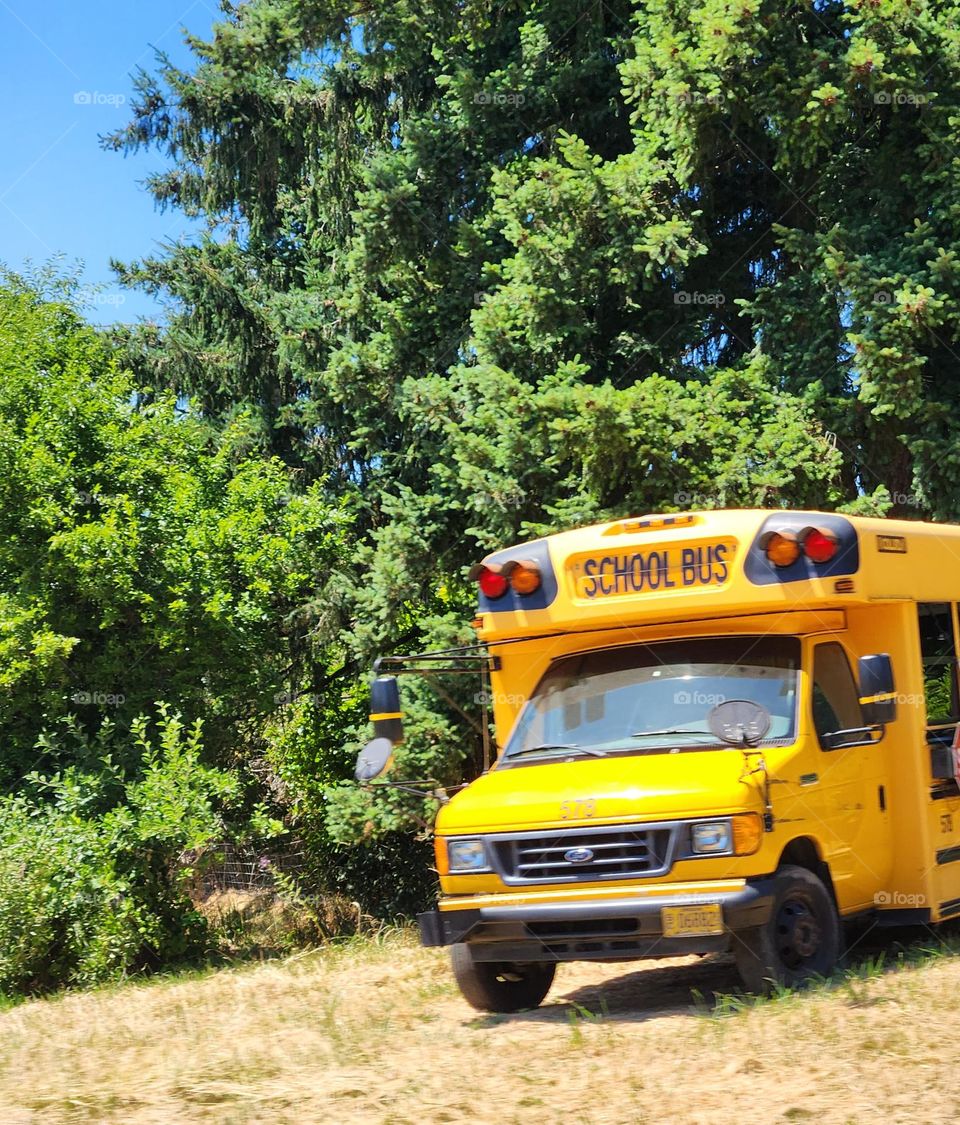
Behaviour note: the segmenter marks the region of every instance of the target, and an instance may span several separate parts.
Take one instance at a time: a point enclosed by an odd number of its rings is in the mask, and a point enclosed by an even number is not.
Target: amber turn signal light
[[[732,820],[734,855],[750,855],[758,851],[762,840],[763,826],[760,816],[755,813],[735,815]]]
[[[774,532],[768,537],[765,547],[766,558],[777,567],[786,567],[796,562],[800,554],[800,545],[797,539],[792,533]]]
[[[540,588],[542,580],[540,569],[533,562],[519,562],[510,570],[509,581],[512,588],[517,594],[528,595]]]
[[[442,876],[449,874],[449,861],[446,837],[434,836],[434,842],[435,860],[437,872]]]

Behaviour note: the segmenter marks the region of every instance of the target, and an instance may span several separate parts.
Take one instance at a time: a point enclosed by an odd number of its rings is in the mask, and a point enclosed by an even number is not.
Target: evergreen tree
[[[252,410],[246,440],[274,452],[334,496],[352,496],[359,535],[342,619],[355,666],[383,644],[424,645],[466,617],[472,598],[463,569],[488,547],[571,523],[634,511],[745,504],[816,505],[956,518],[960,513],[954,407],[958,385],[956,343],[958,4],[933,0],[616,0],[600,6],[573,0],[464,0],[456,5],[397,0],[372,7],[325,0],[228,2],[211,43],[192,41],[197,65],[138,75],[133,121],[107,144],[129,151],[156,145],[168,163],[149,185],[158,202],[206,218],[206,233],[151,260],[120,267],[123,278],[174,298],[169,326],[136,331],[124,342],[141,381],[187,394],[193,411],[220,422]],[[462,726],[430,743],[448,748],[473,737]]]

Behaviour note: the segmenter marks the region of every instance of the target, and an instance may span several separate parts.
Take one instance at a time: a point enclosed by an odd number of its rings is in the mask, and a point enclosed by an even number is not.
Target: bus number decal
[[[594,799],[583,800],[565,801],[560,804],[560,819],[569,820],[590,819],[596,815],[596,803]]]

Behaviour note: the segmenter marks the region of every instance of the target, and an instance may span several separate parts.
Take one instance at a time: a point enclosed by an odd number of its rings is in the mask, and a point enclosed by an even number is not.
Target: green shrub
[[[243,415],[221,434],[170,395],[139,389],[105,341],[67,302],[51,300],[0,269],[0,760],[0,789],[14,789],[36,760],[39,738],[44,772],[52,773],[73,763],[44,737],[71,713],[94,735],[108,717],[128,727],[160,697],[174,700],[186,718],[207,720],[207,751],[222,762],[262,752],[261,728],[278,710],[283,687],[316,659],[326,662],[334,626],[326,622],[333,596],[325,590],[348,555],[348,515],[317,486],[299,488],[298,477],[277,459],[263,457],[248,446]]]
[[[379,833],[360,843],[344,845],[331,841],[324,825],[304,825],[303,836],[307,852],[308,870],[305,874],[305,884],[339,895],[358,905],[362,914],[384,921],[408,918],[433,906],[438,890],[437,877],[433,870],[434,856],[432,841],[403,832]]]
[[[78,727],[68,724],[63,739],[72,742],[76,764],[51,777],[28,776],[20,793],[0,801],[0,992],[34,992],[64,985],[86,985],[114,978],[134,970],[202,950],[206,927],[188,899],[184,885],[190,871],[183,858],[223,835],[221,810],[239,796],[235,776],[202,764],[201,725],[185,730],[178,717],[159,704],[160,719],[152,732],[144,718],[136,721],[130,733],[108,729],[91,742]],[[116,762],[129,755],[138,765],[126,769]]]

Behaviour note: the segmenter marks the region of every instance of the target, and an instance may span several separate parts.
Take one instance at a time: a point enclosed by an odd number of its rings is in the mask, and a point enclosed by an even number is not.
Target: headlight
[[[695,823],[691,829],[691,837],[692,851],[696,854],[707,855],[711,854],[728,853],[732,850],[731,827],[729,821]]]
[[[474,872],[486,870],[488,866],[483,841],[479,839],[466,839],[462,840],[450,840],[446,843],[450,873]]]

